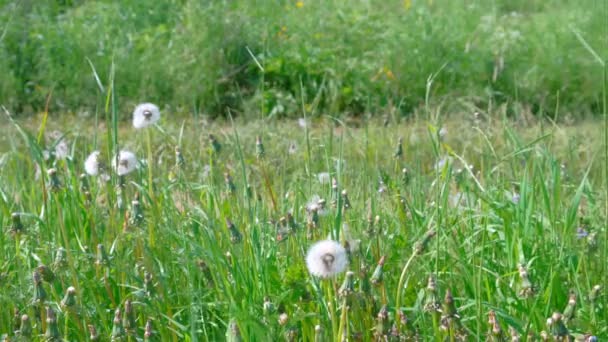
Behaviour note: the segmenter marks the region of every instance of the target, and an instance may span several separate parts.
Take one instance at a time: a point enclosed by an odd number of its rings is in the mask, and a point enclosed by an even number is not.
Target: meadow
[[[608,69],[606,61],[607,4],[599,0],[391,1],[191,1],[187,0],[65,1],[0,1],[0,335],[3,341],[598,341],[608,340]]]
[[[565,340],[567,335],[585,342],[607,339],[606,252],[606,163],[604,127],[595,120],[566,125],[530,116],[512,120],[504,107],[493,112],[463,113],[460,117],[406,120],[396,117],[344,121],[330,116],[296,120],[235,121],[178,120],[164,112],[157,123],[137,130],[128,123],[118,123],[112,111],[98,117],[95,125],[88,119],[63,122],[46,115],[25,120],[8,119],[1,145],[0,218],[4,230],[0,237],[0,331],[13,340],[88,340],[227,341],[486,340]],[[315,242],[330,239],[338,242],[324,254],[306,255]],[[121,149],[135,153],[128,162],[112,166],[114,155]],[[91,164],[88,155],[96,149],[99,163]]]

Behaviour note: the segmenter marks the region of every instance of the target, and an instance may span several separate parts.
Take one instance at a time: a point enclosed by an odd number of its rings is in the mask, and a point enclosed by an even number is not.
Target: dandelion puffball
[[[98,151],[94,151],[89,155],[85,161],[84,165],[86,173],[91,176],[96,176],[99,174],[100,170],[100,152]]]
[[[119,152],[118,156],[114,156],[112,163],[114,169],[119,176],[125,175],[133,171],[136,167],[137,163],[137,159],[134,153],[124,150]]]
[[[331,240],[324,240],[318,242],[311,246],[307,254],[306,259],[307,268],[312,275],[322,278],[332,277],[344,271],[348,263],[347,254],[345,248],[338,242]]]
[[[143,103],[138,105],[135,109],[133,113],[133,124],[134,128],[139,129],[144,128],[155,123],[160,119],[160,112],[159,108],[155,104],[149,103]]]

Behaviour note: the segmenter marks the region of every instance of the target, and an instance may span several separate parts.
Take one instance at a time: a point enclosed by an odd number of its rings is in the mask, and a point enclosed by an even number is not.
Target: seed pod
[[[415,252],[418,256],[419,255],[423,254],[427,247],[430,241],[436,234],[435,230],[430,230],[423,236],[422,240],[418,241],[414,246]]]
[[[275,307],[273,303],[271,302],[269,297],[265,297],[264,299],[263,308],[263,312],[265,316],[267,316],[274,313],[275,311]]]
[[[47,170],[47,174],[49,178],[49,188],[53,191],[58,191],[61,187],[61,185],[59,179],[57,175],[57,170],[53,168]]]
[[[61,338],[57,322],[56,315],[55,311],[50,307],[46,307],[46,313],[47,317],[46,319],[47,325],[46,329],[45,336],[46,341],[57,341],[57,342],[61,341]]]
[[[113,324],[111,335],[111,340],[114,341],[118,341],[122,339],[124,337],[125,333],[122,323],[122,315],[120,309],[121,308],[117,308],[114,315]]]
[[[360,280],[359,284],[359,288],[360,292],[369,295],[371,290],[371,286],[368,271],[368,269],[366,265],[362,264],[360,269],[359,276]]]
[[[338,292],[341,298],[342,297],[346,297],[353,293],[354,291],[354,272],[350,271],[348,271],[347,273],[346,271],[346,276]]]
[[[155,293],[155,289],[153,281],[153,277],[151,273],[146,270],[145,272],[144,270],[144,291],[147,297],[149,298],[153,297]]]
[[[96,265],[101,266],[109,266],[109,259],[104,247],[102,244],[98,244],[97,246]]]
[[[139,200],[138,199],[134,199],[131,203],[131,211],[129,215],[129,224],[133,226],[138,226],[142,224],[144,220],[144,215],[142,207]]]
[[[403,139],[401,136],[399,139],[393,155],[393,157],[397,159],[402,157],[403,153],[403,149],[402,145],[403,143]]]
[[[32,336],[33,331],[31,321],[28,315],[25,314],[21,316],[21,322],[19,330],[19,335],[26,340],[29,340]]]
[[[403,168],[402,171],[402,175],[401,177],[403,185],[407,185],[409,183],[410,179],[410,174],[407,168]]]
[[[317,342],[325,342],[325,339],[323,333],[323,329],[321,325],[316,325],[315,328],[315,337],[314,341]]]
[[[438,296],[436,283],[434,278],[431,274],[428,279],[425,296],[425,300],[424,309],[426,312],[435,313],[439,313],[441,306],[439,300],[439,296]]]
[[[227,172],[224,173],[224,178],[226,187],[226,191],[230,194],[234,194],[236,190],[236,187],[234,183],[231,175]]]
[[[47,266],[42,264],[37,267],[38,272],[41,276],[43,281],[50,283],[54,281],[55,277],[55,276],[54,272]]]
[[[12,222],[10,226],[9,227],[9,232],[12,234],[16,235],[24,233],[25,230],[23,225],[21,221],[20,214],[18,213],[12,213],[11,216]]]
[[[591,303],[595,303],[599,296],[600,295],[601,287],[600,285],[595,285],[592,289],[589,296],[589,300]]]
[[[61,247],[59,247],[56,252],[54,261],[53,262],[52,267],[55,272],[67,269],[68,266],[67,255],[65,248]]]
[[[382,256],[378,262],[378,263],[371,277],[371,283],[374,285],[379,285],[382,283],[383,279],[383,268],[385,261],[385,256]]]
[[[519,273],[521,281],[521,287],[519,293],[520,296],[525,298],[529,298],[535,295],[536,291],[532,283],[529,278],[528,272],[524,265],[519,264]]]
[[[137,329],[136,322],[135,314],[131,300],[127,299],[125,302],[124,309],[123,326],[125,330],[128,335],[133,335]]]
[[[185,160],[181,152],[181,150],[179,146],[176,146],[175,149],[175,156],[176,162],[175,160],[176,166],[176,168],[183,168],[185,165]]]
[[[90,323],[87,327],[89,330],[89,339],[92,341],[99,341],[99,334],[97,333],[97,329],[95,329],[95,326],[91,324]]]
[[[99,335],[95,327],[91,324],[90,324],[86,327],[88,327],[90,341],[99,341]]]
[[[149,319],[148,319],[145,326],[144,337],[144,341],[147,342],[151,341],[154,336],[153,332],[152,321]]]
[[[346,189],[342,191],[342,195],[343,207],[344,211],[351,208],[351,203],[350,203]]]
[[[564,323],[568,324],[567,323],[574,318],[575,314],[576,306],[576,294],[572,291],[569,296],[568,304],[564,310],[563,317]]]
[[[389,314],[386,305],[384,305],[379,312],[377,316],[377,321],[374,334],[377,340],[384,340],[384,337],[387,336],[390,330]]]
[[[231,319],[228,325],[228,328],[226,334],[226,341],[229,342],[241,342],[242,340],[241,334],[238,326],[235,319]]]
[[[65,295],[60,304],[62,308],[70,311],[74,309],[77,303],[76,302],[75,294],[76,296],[76,290],[74,287],[70,286],[67,290]]]
[[[569,333],[562,319],[562,315],[558,312],[554,312],[551,317],[548,321],[549,327],[551,331],[551,335],[557,340],[560,341],[564,338],[568,337]]]
[[[226,219],[226,223],[228,230],[229,228],[230,235],[230,239],[232,243],[239,243],[242,239],[241,233],[238,231],[236,227],[230,219]]]
[[[209,134],[209,140],[211,147],[211,149],[212,153],[217,154],[221,151],[221,145],[214,135],[213,134]]]
[[[264,156],[265,152],[264,146],[263,145],[261,136],[257,135],[259,136],[256,136],[256,155],[258,159],[262,158]]]
[[[39,305],[44,303],[47,297],[47,294],[42,285],[42,279],[38,271],[36,269],[33,273],[34,292],[34,296],[33,300],[34,304]]]
[[[491,330],[489,335],[492,336],[493,340],[500,341],[504,340],[503,339],[503,332],[499,324],[494,311],[490,311],[488,314],[488,322],[490,326]]]

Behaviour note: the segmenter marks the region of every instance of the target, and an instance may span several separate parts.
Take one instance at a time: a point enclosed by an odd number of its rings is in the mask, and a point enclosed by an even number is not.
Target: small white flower
[[[131,172],[136,168],[137,164],[137,159],[134,153],[124,150],[119,152],[118,156],[114,156],[112,163],[114,169],[119,176],[125,175]]]
[[[318,179],[321,184],[328,184],[330,181],[330,174],[327,172],[323,172],[317,174]]]
[[[143,103],[138,105],[135,109],[133,113],[133,124],[134,128],[139,129],[144,128],[155,123],[160,119],[160,112],[159,108],[155,104],[149,103]]]
[[[342,245],[335,241],[331,240],[324,240],[318,242],[311,246],[307,254],[306,259],[307,268],[312,275],[322,278],[326,278],[334,276],[341,272],[345,271],[348,263],[346,251]]]
[[[93,176],[97,176],[99,174],[100,170],[100,152],[98,151],[94,151],[89,155],[85,161],[84,165],[86,173],[89,175]]]

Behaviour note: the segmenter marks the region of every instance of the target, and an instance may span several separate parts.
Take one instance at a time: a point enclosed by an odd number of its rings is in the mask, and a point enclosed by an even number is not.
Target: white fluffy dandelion
[[[312,213],[310,212],[316,211],[319,216],[325,216],[327,213],[325,200],[323,200],[320,196],[315,194],[316,195],[313,195],[311,200],[307,203],[305,208],[307,212]]]
[[[55,155],[56,159],[61,160],[66,159],[69,155],[69,147],[68,142],[64,139],[62,139],[55,147]]]
[[[118,156],[114,156],[112,163],[114,169],[119,176],[125,175],[131,172],[136,168],[137,164],[137,159],[134,153],[124,150],[119,152]]]
[[[322,172],[317,174],[318,179],[321,184],[328,184],[330,181],[330,174],[327,172]]]
[[[100,160],[100,152],[98,151],[94,151],[89,155],[85,161],[84,165],[86,173],[91,176],[97,176],[100,172],[100,165],[101,167]]]
[[[346,250],[340,243],[332,240],[324,240],[318,242],[311,246],[307,254],[306,259],[307,268],[312,275],[322,278],[332,277],[346,270],[348,262]]]
[[[159,108],[155,104],[149,103],[143,103],[138,105],[135,109],[133,113],[133,124],[134,128],[139,129],[144,128],[155,123],[160,119],[160,112]]]

